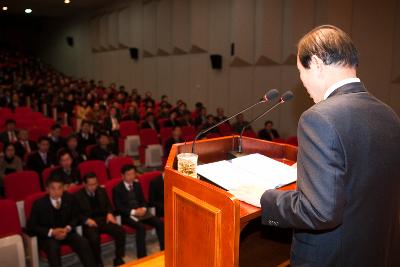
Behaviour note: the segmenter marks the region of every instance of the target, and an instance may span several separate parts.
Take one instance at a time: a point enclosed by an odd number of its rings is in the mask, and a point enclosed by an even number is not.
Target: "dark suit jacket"
[[[298,132],[299,146],[297,164],[298,175],[297,190],[291,191],[267,190],[261,198],[263,222],[270,225],[295,228],[291,254],[291,266],[400,266],[400,233],[399,229],[400,207],[400,184],[398,168],[400,164],[400,120],[393,110],[365,91],[362,83],[351,83],[343,86],[332,93],[327,100],[318,103],[302,114],[299,121]]]
[[[19,141],[15,143],[16,155],[18,155],[23,160],[26,153],[24,146]],[[31,151],[32,152],[36,151],[37,150],[37,146],[35,142],[28,140]]]
[[[81,183],[81,178],[79,170],[75,168],[71,168],[71,172],[69,175],[65,172],[63,168],[58,168],[51,172],[51,176],[57,176],[63,179],[64,183],[66,184],[70,184],[75,183],[73,184]]]
[[[50,200],[49,195],[45,195],[45,196],[35,201],[32,206],[31,213],[27,221],[27,228],[30,233],[37,236],[41,239],[48,239],[48,233],[50,229],[55,227],[55,220],[52,205]],[[62,203],[60,208],[62,215],[62,221],[63,227],[69,225],[73,227],[77,226],[79,221],[78,212],[77,206],[73,197],[73,196],[66,192],[64,192],[62,198]]]
[[[263,129],[259,131],[258,136],[261,139],[271,141],[276,138],[279,138],[279,134],[278,134],[277,130],[273,129],[271,129],[270,133],[265,129]]]
[[[152,128],[149,123],[146,121],[144,121],[141,125],[141,129],[147,129]],[[156,130],[158,132],[160,131],[160,127],[158,123],[156,122],[154,122],[154,127],[156,127],[152,129]]]
[[[51,166],[52,165],[56,165],[56,161],[54,156],[49,152],[47,155],[47,163],[45,164],[42,159],[38,151],[36,151],[29,156],[27,160],[27,169],[35,171],[41,176],[42,173],[44,169]]]
[[[168,156],[173,144],[184,142],[184,140],[182,139],[176,140],[172,137],[170,138],[165,142],[164,153],[165,156]]]
[[[0,142],[2,142],[4,144],[8,144],[10,142],[8,134],[8,132],[6,131],[2,132],[0,134]],[[18,134],[15,130],[15,136],[17,137]]]
[[[152,180],[150,183],[149,191],[149,204],[150,206],[154,206],[156,209],[156,216],[161,217],[165,216],[164,215],[164,180],[162,176],[160,175]]]
[[[142,207],[146,207],[147,205],[144,199],[143,193],[139,182],[135,182],[133,183],[133,187],[134,189],[132,193],[127,190],[123,181],[120,182],[120,183],[116,185],[113,189],[113,200],[117,213],[118,213],[122,216],[126,217],[130,217],[130,212],[132,209],[136,209]],[[129,203],[128,194],[132,194],[135,199],[135,201],[130,205]]]
[[[81,131],[78,135],[78,149],[79,149],[81,153],[85,153],[85,150],[87,146],[96,144],[96,139],[94,135],[90,133],[87,139],[83,138]]]
[[[64,138],[60,137],[59,137],[57,141],[54,141],[50,136],[50,148],[53,154],[56,155],[61,148],[65,148],[66,146],[66,140]]]
[[[89,157],[92,160],[100,160],[104,161],[112,154],[118,155],[118,153],[115,148],[116,147],[111,144],[110,144],[107,150],[103,149],[100,145],[96,145],[91,151],[91,153]]]
[[[90,205],[89,198],[85,188],[83,188],[76,193],[75,196],[77,204],[78,204],[80,217],[80,221],[84,224],[88,218],[93,219],[97,221],[105,221],[107,213],[113,213],[113,208],[110,201],[104,188],[100,187],[96,188],[95,196],[98,200],[99,206],[99,211],[105,215],[101,217],[94,217],[96,216],[93,211]]]

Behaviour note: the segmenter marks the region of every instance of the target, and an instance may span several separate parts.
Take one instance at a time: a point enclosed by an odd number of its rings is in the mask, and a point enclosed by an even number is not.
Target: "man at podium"
[[[315,28],[304,36],[299,42],[297,64],[303,84],[316,104],[302,114],[298,127],[298,176],[297,191],[266,190],[261,196],[262,216],[263,223],[277,227],[294,228],[294,234],[291,253],[291,266],[400,266],[400,183],[398,171],[400,164],[400,120],[393,110],[370,94],[356,75],[358,63],[358,53],[350,37],[337,27],[326,25]]]

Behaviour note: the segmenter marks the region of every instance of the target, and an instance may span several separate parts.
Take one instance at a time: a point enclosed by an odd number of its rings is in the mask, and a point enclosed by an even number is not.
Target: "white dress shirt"
[[[328,88],[324,95],[324,100],[325,100],[337,89],[341,87],[346,84],[358,82],[360,82],[360,79],[358,78],[349,78],[345,79],[335,83]]]

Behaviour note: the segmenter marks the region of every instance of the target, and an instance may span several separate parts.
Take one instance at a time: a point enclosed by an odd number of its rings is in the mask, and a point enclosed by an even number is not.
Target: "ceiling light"
[[[26,10],[25,8],[25,13],[29,14],[32,13],[32,9],[28,8]]]
[[[70,0],[64,0],[65,5],[66,4],[69,4],[70,2]]]
[[[7,11],[8,9],[8,7],[7,6],[3,6],[2,9],[3,11]]]

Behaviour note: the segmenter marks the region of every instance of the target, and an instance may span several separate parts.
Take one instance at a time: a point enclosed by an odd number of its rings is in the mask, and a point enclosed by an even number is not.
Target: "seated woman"
[[[15,154],[15,145],[11,143],[10,143],[6,145],[5,145],[3,150],[4,154],[0,157],[0,195],[4,195],[3,192],[3,179],[5,175],[19,171],[22,171],[22,162],[20,158]]]

